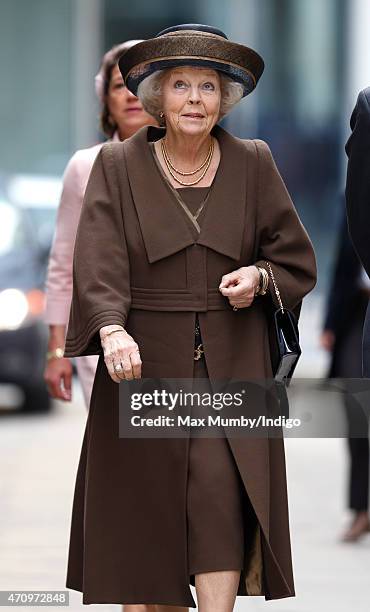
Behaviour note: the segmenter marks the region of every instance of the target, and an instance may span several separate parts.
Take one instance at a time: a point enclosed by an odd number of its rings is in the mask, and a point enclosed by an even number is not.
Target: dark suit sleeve
[[[124,227],[121,201],[111,143],[103,145],[96,159],[91,172],[85,194],[75,242],[73,265],[73,292],[64,353],[66,357],[96,354],[102,354],[99,331],[101,327],[112,324],[125,325],[131,302],[129,260]]]
[[[347,142],[345,147],[348,158],[346,189],[346,203],[349,231],[355,249],[368,275],[370,276],[370,87],[360,93],[350,121],[352,133]]]
[[[361,265],[353,246],[349,236],[346,216],[343,213],[338,239],[333,269],[333,273],[328,296],[324,326],[324,330],[330,330],[337,335],[342,331],[343,327],[347,326],[357,300],[358,292],[358,279],[361,269]]]

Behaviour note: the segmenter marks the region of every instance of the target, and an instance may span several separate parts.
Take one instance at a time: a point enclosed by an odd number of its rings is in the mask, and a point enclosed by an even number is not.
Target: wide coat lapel
[[[150,139],[154,131],[153,139],[160,138],[165,132],[164,128],[144,127],[123,143],[129,182],[142,233],[148,260],[152,263],[177,252],[195,243],[208,247],[235,260],[239,260],[243,241],[245,214],[247,150],[241,140],[232,136],[217,124],[212,131],[219,141],[221,150],[221,161],[206,206],[200,233],[197,232],[159,172],[148,143],[148,131]]]

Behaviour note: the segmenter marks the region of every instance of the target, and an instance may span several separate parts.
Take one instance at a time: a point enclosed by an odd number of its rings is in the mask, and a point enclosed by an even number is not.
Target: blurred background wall
[[[316,291],[325,291],[337,228],[343,205],[341,198],[345,176],[344,145],[349,133],[349,118],[359,90],[370,81],[370,54],[366,51],[370,4],[367,0],[190,0],[182,3],[169,0],[12,0],[1,0],[0,39],[1,82],[0,117],[1,144],[0,149],[0,173],[20,172],[61,174],[69,157],[75,149],[91,145],[103,137],[97,130],[98,107],[94,92],[93,81],[102,53],[113,44],[132,38],[145,38],[172,24],[184,22],[205,22],[223,29],[230,38],[256,48],[265,59],[266,69],[258,87],[224,122],[227,129],[240,137],[262,138],[268,141],[295,203],[314,242],[319,262],[319,281]]]

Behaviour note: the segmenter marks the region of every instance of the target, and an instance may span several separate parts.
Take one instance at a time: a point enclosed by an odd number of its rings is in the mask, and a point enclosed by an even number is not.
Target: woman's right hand
[[[67,358],[52,358],[47,363],[44,373],[44,377],[49,393],[53,398],[71,402],[72,370],[72,366],[71,361]]]
[[[101,328],[100,333],[101,342],[104,354],[104,360],[109,374],[113,381],[118,383],[122,380],[131,380],[135,378],[141,378],[141,369],[142,363],[139,348],[134,339],[125,331],[123,327],[116,325],[109,325]],[[118,330],[113,333],[108,333],[114,330]]]
[[[52,357],[47,362],[44,372],[44,377],[49,393],[53,398],[71,402],[72,396],[72,375],[73,371],[71,361],[67,358]],[[65,331],[65,325],[61,324],[49,324],[49,331],[48,351],[52,351],[59,347],[64,347]]]

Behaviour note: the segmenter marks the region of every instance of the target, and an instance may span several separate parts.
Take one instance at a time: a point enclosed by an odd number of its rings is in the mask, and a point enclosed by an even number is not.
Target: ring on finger
[[[234,305],[233,308],[234,311],[237,311],[238,310],[238,306]]]
[[[114,364],[114,368],[115,372],[121,372],[123,369],[122,365],[120,364]]]

